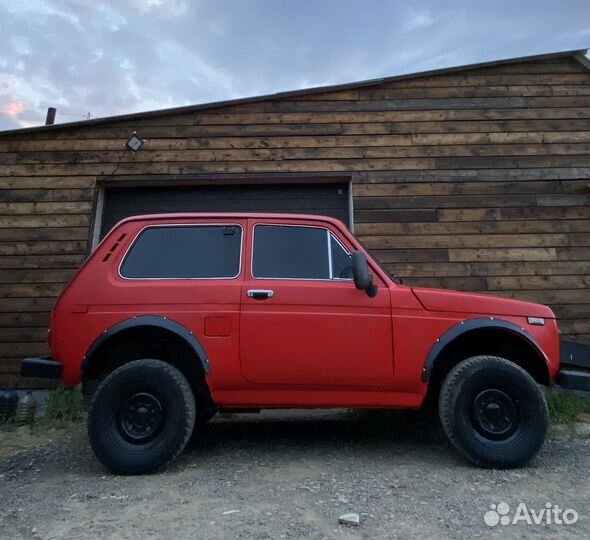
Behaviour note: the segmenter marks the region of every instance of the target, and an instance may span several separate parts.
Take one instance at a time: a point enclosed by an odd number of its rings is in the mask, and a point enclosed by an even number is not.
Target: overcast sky
[[[423,1],[367,0],[0,0],[0,130],[43,124],[48,106],[56,106],[58,122],[83,120],[89,112],[92,118],[270,93],[306,87],[347,82],[505,58],[590,47],[590,0],[429,0]]]

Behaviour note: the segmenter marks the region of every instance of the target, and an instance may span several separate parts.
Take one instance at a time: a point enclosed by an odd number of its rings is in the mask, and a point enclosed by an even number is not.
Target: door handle
[[[247,291],[247,296],[254,299],[266,299],[271,298],[275,295],[273,290],[252,289]]]

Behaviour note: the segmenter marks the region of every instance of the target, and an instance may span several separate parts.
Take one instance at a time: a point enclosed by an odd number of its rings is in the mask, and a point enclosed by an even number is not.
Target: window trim
[[[332,231],[328,230],[330,237],[333,237],[343,250],[352,258],[352,253],[341,241]],[[333,272],[333,267],[331,270],[331,281],[339,281],[352,282],[354,278],[346,278],[334,277]],[[328,244],[330,247],[329,251],[330,255],[330,258],[332,258],[332,254],[330,238]]]
[[[327,244],[328,260],[328,271],[330,279],[333,279],[333,259],[332,252],[331,239],[331,235],[330,230],[326,229]]]
[[[242,265],[244,241],[244,228],[240,223],[200,223],[196,224],[186,223],[179,223],[148,225],[144,226],[135,236],[125,251],[118,266],[117,271],[119,278],[128,281],[191,281],[214,280],[234,280],[239,278],[242,272]],[[147,229],[160,228],[166,228],[181,227],[185,228],[206,227],[212,226],[226,227],[228,226],[237,227],[241,230],[238,273],[234,276],[222,277],[128,277],[123,276],[121,271],[122,267],[130,252],[140,237]]]
[[[261,226],[284,227],[288,227],[307,228],[325,230],[327,234],[328,259],[330,276],[333,276],[332,261],[332,254],[331,250],[330,237],[333,236],[343,249],[350,255],[352,254],[340,240],[329,228],[321,226],[311,225],[272,223],[266,223],[255,223],[252,228],[252,237],[250,259],[250,273],[253,279],[259,280],[298,281],[310,281],[333,282],[352,282],[353,278],[337,278],[333,277],[325,278],[298,278],[276,277],[258,277],[254,275],[254,254],[256,234],[255,231],[256,227]]]

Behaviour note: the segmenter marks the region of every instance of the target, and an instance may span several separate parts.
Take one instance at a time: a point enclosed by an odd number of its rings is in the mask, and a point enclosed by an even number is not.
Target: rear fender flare
[[[85,355],[81,366],[83,371],[87,362],[93,355],[108,339],[121,332],[132,328],[141,327],[154,327],[164,329],[178,336],[192,349],[199,359],[204,373],[208,374],[211,370],[208,356],[203,346],[194,334],[184,326],[179,323],[164,316],[156,315],[144,315],[142,316],[136,316],[118,323],[103,332],[92,344]]]

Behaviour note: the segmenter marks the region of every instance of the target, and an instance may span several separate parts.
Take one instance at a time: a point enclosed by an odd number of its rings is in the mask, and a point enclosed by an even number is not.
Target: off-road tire
[[[189,383],[178,369],[160,360],[142,359],[127,363],[110,373],[102,382],[93,397],[88,416],[88,433],[90,444],[97,458],[111,471],[118,474],[141,474],[154,472],[166,466],[182,452],[193,431],[196,414],[194,397]],[[144,429],[142,424],[139,428],[125,420],[139,408],[131,400],[142,400],[141,396],[152,396],[153,402],[148,402],[148,406],[155,402],[157,425],[150,434],[150,439],[130,439],[129,437]],[[145,408],[139,414],[144,414]]]
[[[524,466],[531,460],[543,445],[549,425],[548,408],[543,391],[529,373],[514,363],[503,358],[492,356],[475,356],[462,361],[451,370],[443,382],[439,398],[439,415],[444,430],[452,445],[471,462],[481,467],[505,469]],[[502,433],[496,433],[506,426],[510,426]],[[513,418],[515,422],[507,422],[507,418]],[[490,421],[488,414],[494,415]]]

